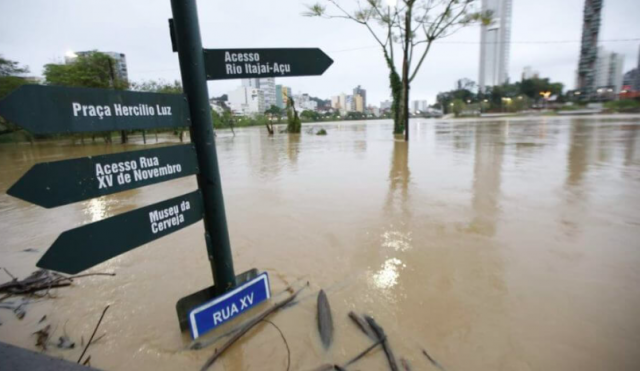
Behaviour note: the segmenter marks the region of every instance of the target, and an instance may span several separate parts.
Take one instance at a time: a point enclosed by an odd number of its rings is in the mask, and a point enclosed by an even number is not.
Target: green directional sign
[[[177,197],[93,223],[82,226],[62,233],[44,255],[37,263],[38,267],[57,271],[69,274],[74,274],[92,267],[144,244],[165,236],[197,222],[203,217],[202,197],[199,190]]]
[[[180,94],[167,94],[67,87],[34,85],[24,85],[15,90],[7,97],[0,101],[0,116],[35,134],[48,134],[126,130],[180,127],[190,126],[190,118],[186,98]]]
[[[322,75],[334,61],[318,48],[271,48],[269,49],[204,49],[205,70],[207,80],[215,80],[249,78],[276,77]]]
[[[46,208],[51,208],[149,185],[198,173],[196,152],[193,145],[187,144],[160,148],[89,157],[36,164],[8,190],[7,194]]]

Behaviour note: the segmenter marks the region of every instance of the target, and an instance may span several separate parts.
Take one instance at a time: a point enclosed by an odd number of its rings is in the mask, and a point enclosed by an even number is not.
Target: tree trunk
[[[121,144],[123,144],[127,143],[127,136],[126,131],[122,130],[121,131]]]
[[[409,141],[409,49],[412,36],[409,31],[407,31],[404,36],[403,62],[402,71],[402,78],[403,116],[403,124],[405,131],[405,141]],[[405,17],[405,30],[412,30],[411,29],[411,22],[413,2],[407,4],[407,11]]]
[[[144,129],[142,132],[143,140],[143,142],[146,146],[146,133]]]

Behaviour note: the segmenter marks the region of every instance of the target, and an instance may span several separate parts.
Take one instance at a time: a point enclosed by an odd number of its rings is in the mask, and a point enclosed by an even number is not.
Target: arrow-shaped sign
[[[186,98],[180,94],[168,94],[67,87],[35,85],[23,85],[0,102],[0,116],[35,134],[45,134],[107,131],[163,128],[191,126]]]
[[[334,61],[318,48],[274,48],[270,49],[204,49],[206,79],[211,80],[276,77],[322,75]]]
[[[82,226],[62,233],[44,255],[37,263],[38,267],[70,274],[78,273],[149,242],[165,236],[197,222],[203,217],[202,200],[200,190],[122,214],[100,221]]]
[[[188,144],[129,152],[36,164],[8,190],[7,194],[46,208],[50,208],[145,186],[198,173],[196,154],[193,145]]]

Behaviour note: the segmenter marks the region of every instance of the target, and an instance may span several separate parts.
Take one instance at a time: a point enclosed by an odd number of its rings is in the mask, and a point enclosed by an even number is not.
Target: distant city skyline
[[[98,4],[91,2],[30,0],[17,2],[1,2],[0,7],[0,52],[4,57],[29,66],[33,76],[41,76],[44,64],[63,61],[65,52],[93,50],[117,51],[126,55],[129,80],[136,82],[147,80],[181,80],[177,56],[172,52],[166,21],[171,17],[170,2],[141,0],[134,2],[118,0]],[[207,48],[278,47],[319,47],[335,61],[323,76],[276,79],[278,83],[318,97],[329,98],[342,91],[349,92],[360,83],[367,88],[367,102],[382,102],[390,98],[386,66],[379,47],[366,31],[349,22],[304,18],[299,14],[304,11],[304,4],[296,0],[282,0],[276,3],[241,0],[230,2],[209,2],[200,0],[198,4],[203,43]],[[525,65],[533,66],[542,77],[561,82],[568,88],[573,88],[580,54],[584,0],[541,0],[537,1],[513,1],[510,57],[508,74],[512,82],[518,80]],[[411,100],[425,99],[434,103],[437,92],[450,90],[456,80],[466,77],[478,82],[480,43],[480,28],[472,25],[435,44],[411,87]],[[608,50],[625,56],[626,73],[637,59],[639,41],[609,41],[640,38],[640,8],[635,0],[605,1],[602,13],[599,44]],[[209,81],[210,96],[219,96],[236,88],[240,82],[236,80]],[[243,23],[251,27],[237,27],[240,13]]]

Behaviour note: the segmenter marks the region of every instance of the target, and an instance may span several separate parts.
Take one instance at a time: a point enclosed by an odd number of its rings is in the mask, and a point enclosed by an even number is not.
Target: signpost
[[[61,234],[38,262],[37,267],[75,274],[133,249],[203,220],[205,232],[204,236],[215,284],[178,300],[176,307],[181,330],[190,328],[195,338],[270,298],[268,275],[253,269],[236,276],[234,271],[208,96],[207,80],[320,75],[334,62],[318,48],[280,49],[203,49],[195,0],[171,0],[173,19],[170,23],[172,43],[179,58],[184,94],[165,94],[53,86],[27,85],[20,87],[0,102],[0,116],[35,134],[50,134],[190,127],[192,145],[182,145],[36,164],[8,190],[8,194],[43,207],[51,208],[191,175],[197,175],[198,190],[190,193],[67,231]]]
[[[165,236],[197,222],[202,219],[203,209],[200,191],[195,191],[190,193],[118,215],[110,218],[82,226],[62,233],[44,255],[37,264],[38,267],[63,272],[69,274],[75,274],[142,245]]]
[[[285,77],[299,76],[322,75],[334,61],[318,48],[273,48],[271,49],[205,49],[204,54],[206,77],[209,80],[235,79],[242,78]]]
[[[262,273],[256,278],[239,286],[233,290],[203,305],[196,307],[189,313],[190,327],[192,338],[197,338],[201,335],[238,316],[249,310],[264,301],[270,298],[270,287],[267,273]]]
[[[36,164],[6,192],[10,195],[46,208],[51,208],[170,180],[198,173],[196,154],[193,145],[178,145],[137,151]]]
[[[183,95],[82,88],[35,85],[25,85],[18,88],[0,102],[0,116],[35,134],[48,134],[90,132],[166,128],[189,126],[189,120],[187,103]]]

